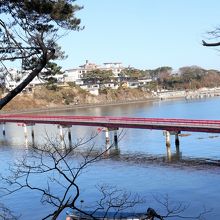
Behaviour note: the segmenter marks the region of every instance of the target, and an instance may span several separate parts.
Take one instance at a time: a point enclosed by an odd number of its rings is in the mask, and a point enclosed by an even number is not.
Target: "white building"
[[[82,83],[81,79],[83,78],[83,74],[87,73],[89,71],[96,70],[94,69],[99,69],[99,66],[95,64],[91,63],[90,64],[88,60],[86,60],[86,63],[82,65],[77,68],[69,69],[64,71],[64,81],[67,82],[77,82],[77,84],[81,84]]]
[[[8,69],[8,71],[4,78],[4,80],[5,88],[9,90],[10,91],[14,89],[27,77],[30,72],[31,71],[26,71],[24,72],[18,71],[14,69]],[[45,83],[45,81],[40,79],[36,76],[27,86],[25,89],[26,90],[30,89],[37,85],[41,85]]]
[[[95,82],[95,84],[88,83],[85,79],[83,79],[84,74],[90,71],[100,69],[98,70],[105,71],[112,71],[112,72],[114,75],[114,77],[119,77],[119,75],[123,69],[125,69],[120,62],[114,62],[104,63],[103,65],[99,65],[92,63],[90,63],[87,59],[85,63],[77,68],[69,69],[64,72],[64,82],[74,82],[75,84],[80,86],[81,88],[86,90],[90,92],[91,94],[98,95],[98,91],[100,88],[99,82]],[[111,82],[107,83],[106,83],[101,87],[111,88],[115,89],[119,87],[118,86]]]
[[[65,70],[64,75],[64,81],[67,82],[75,82],[80,79],[82,74],[79,70],[80,69],[68,69],[70,70]]]
[[[122,70],[126,68],[122,66],[122,63],[118,62],[104,63],[103,66],[92,63],[91,63],[87,60],[86,59],[86,63],[80,66],[78,67],[80,68],[76,68],[65,70],[64,75],[64,81],[67,82],[75,82],[78,84],[82,83],[83,74],[88,73],[86,72],[98,69],[104,71],[112,71],[115,77],[119,77],[119,72],[120,74]]]
[[[103,63],[103,65],[99,65],[89,62],[87,59],[85,63],[77,68],[68,69],[64,71],[64,74],[52,76],[52,77],[57,79],[57,83],[73,82],[77,85],[93,94],[98,94],[99,89],[107,88],[116,89],[119,87],[119,83],[123,80],[126,87],[135,88],[143,86],[153,80],[151,79],[141,79],[133,81],[130,79],[122,79],[121,73],[125,69],[121,62],[111,62]],[[9,69],[9,74],[5,75],[4,76],[6,89],[10,90],[14,89],[18,84],[22,82],[29,72],[24,73],[18,71],[14,69]],[[114,74],[114,79],[109,79],[109,82],[102,82],[98,79],[92,80],[88,78],[83,78],[85,73],[93,70],[110,71]],[[29,84],[27,88],[31,88],[37,85],[41,85],[45,83],[45,81],[35,77],[31,83]]]
[[[122,66],[122,63],[118,62],[111,62],[109,63],[104,63],[104,65],[101,69],[101,70],[112,71],[112,73],[113,73],[115,77],[119,77],[119,75],[123,69],[124,69],[126,68]]]

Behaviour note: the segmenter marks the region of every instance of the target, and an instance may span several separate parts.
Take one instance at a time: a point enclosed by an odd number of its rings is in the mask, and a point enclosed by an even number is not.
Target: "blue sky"
[[[73,32],[63,38],[59,42],[69,57],[60,63],[64,69],[73,68],[82,64],[87,60],[93,63],[101,64],[105,62],[122,62],[124,66],[131,66],[142,69],[153,69],[162,66],[170,66],[176,69],[183,66],[197,65],[209,69],[213,68],[220,70],[220,53],[216,49],[203,47],[201,44],[202,39],[205,39],[205,33],[220,25],[220,0],[104,0],[79,0],[75,2],[85,8],[77,13],[77,17],[81,18],[85,30],[78,32]]]

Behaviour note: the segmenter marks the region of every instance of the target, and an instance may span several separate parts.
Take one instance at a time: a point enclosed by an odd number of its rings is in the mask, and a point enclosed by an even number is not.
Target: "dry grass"
[[[91,104],[104,103],[107,101],[126,101],[135,100],[150,97],[147,93],[142,91],[138,89],[121,88],[117,90],[106,89],[105,92],[97,96],[92,95],[84,90],[76,87],[69,87],[57,88],[54,90],[47,89],[46,87],[39,87],[34,90],[34,92],[25,94],[24,93],[20,94],[16,97],[7,105],[2,109],[5,111],[9,111],[20,110],[40,108],[53,107],[57,107],[74,104],[77,102],[79,104]]]

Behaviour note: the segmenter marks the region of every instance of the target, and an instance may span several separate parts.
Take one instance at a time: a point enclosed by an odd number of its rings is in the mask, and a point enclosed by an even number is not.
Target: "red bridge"
[[[33,125],[38,123],[43,124],[55,124],[60,125],[60,137],[62,142],[64,139],[64,134],[62,130],[63,127],[68,127],[68,136],[70,147],[71,145],[71,132],[70,128],[72,125],[89,126],[101,127],[105,128],[106,136],[106,145],[110,144],[109,143],[109,130],[114,130],[114,141],[117,146],[117,132],[118,128],[127,128],[146,129],[165,130],[166,144],[169,150],[170,142],[170,134],[174,134],[176,147],[178,147],[179,143],[179,133],[182,131],[199,132],[220,133],[220,120],[202,120],[180,119],[156,118],[144,118],[122,117],[98,116],[59,116],[39,115],[35,115],[9,114],[0,115],[0,123],[3,123],[3,135],[5,135],[5,130],[4,123],[17,123],[22,124],[24,128],[25,137],[25,141],[27,144],[27,130],[26,126],[29,125]],[[34,131],[32,126],[32,141],[34,144]]]
[[[5,123],[9,122],[16,123],[33,124],[37,123],[46,124],[56,124],[64,126],[78,125],[83,126],[89,126],[104,127],[112,129],[119,128],[126,128],[147,129],[151,129],[171,131],[177,132],[182,131],[201,132],[220,133],[220,120],[202,120],[180,119],[156,118],[144,118],[122,117],[98,116],[59,116],[37,115],[32,115],[26,114],[28,115],[16,114],[4,114],[0,116],[0,123]]]

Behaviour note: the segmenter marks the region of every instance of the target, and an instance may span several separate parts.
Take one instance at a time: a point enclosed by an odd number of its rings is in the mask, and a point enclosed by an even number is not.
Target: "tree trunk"
[[[6,105],[15,97],[21,92],[22,92],[25,87],[37,76],[46,65],[47,63],[54,54],[55,52],[55,50],[52,50],[51,53],[45,56],[43,54],[42,57],[41,56],[40,61],[37,67],[29,74],[28,75],[16,88],[11,91],[4,97],[0,99],[0,110]]]

